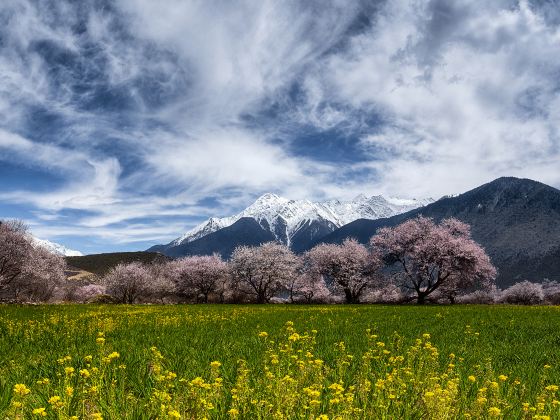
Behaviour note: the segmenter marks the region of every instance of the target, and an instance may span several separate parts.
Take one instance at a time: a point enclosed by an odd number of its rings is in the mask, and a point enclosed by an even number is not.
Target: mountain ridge
[[[48,240],[44,239],[40,239],[31,235],[31,241],[34,246],[38,246],[46,249],[49,251],[58,255],[67,257],[72,256],[84,256],[80,251],[70,249],[63,245],[58,243],[52,242]]]
[[[243,218],[252,218],[265,230],[273,234],[273,240],[281,242],[297,250],[302,249],[320,232],[326,234],[359,218],[366,218],[375,219],[380,217],[394,215],[433,202],[432,199],[417,200],[413,199],[409,200],[389,197],[360,195],[349,201],[332,200],[320,202],[314,202],[307,200],[291,200],[272,193],[266,193],[258,198],[254,203],[235,215],[221,218],[211,217],[168,244],[151,247],[147,251],[155,251],[172,254],[176,254],[175,248],[186,249],[184,245],[198,240],[226,228],[230,227]]]

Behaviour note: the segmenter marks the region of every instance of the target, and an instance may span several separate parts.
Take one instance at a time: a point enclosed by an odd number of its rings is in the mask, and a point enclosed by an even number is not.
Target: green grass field
[[[489,418],[559,418],[556,384],[560,384],[560,309],[553,307],[472,306],[243,306],[239,305],[127,306],[62,305],[58,306],[0,306],[0,413],[2,418],[268,418]]]

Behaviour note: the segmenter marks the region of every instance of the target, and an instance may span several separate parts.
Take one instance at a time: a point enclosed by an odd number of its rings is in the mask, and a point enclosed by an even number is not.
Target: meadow
[[[0,306],[0,418],[102,419],[295,418],[317,419],[392,418],[559,418],[560,350],[560,309],[553,307],[474,306],[270,305],[171,305],[167,306],[67,305],[7,306]]]

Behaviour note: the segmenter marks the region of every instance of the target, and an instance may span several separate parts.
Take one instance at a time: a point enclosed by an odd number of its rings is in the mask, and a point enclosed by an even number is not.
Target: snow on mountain
[[[262,227],[272,232],[278,240],[289,245],[291,239],[301,226],[311,221],[319,221],[330,222],[337,228],[349,223],[358,219],[376,219],[389,217],[432,203],[433,199],[413,200],[379,196],[368,197],[362,194],[349,201],[334,200],[322,202],[312,202],[308,200],[291,200],[271,193],[267,193],[258,198],[254,203],[236,215],[222,218],[211,218],[190,230],[180,237],[173,241],[170,245],[175,246],[193,241],[226,227],[230,226],[243,217],[249,217],[257,220]]]
[[[35,247],[39,246],[46,249],[51,252],[59,255],[66,256],[83,256],[83,254],[79,251],[69,249],[62,245],[57,243],[54,243],[50,241],[33,237],[30,239]]]

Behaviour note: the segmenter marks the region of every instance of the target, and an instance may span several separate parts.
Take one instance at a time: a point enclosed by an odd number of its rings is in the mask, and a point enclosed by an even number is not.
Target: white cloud
[[[522,1],[432,1],[400,0],[383,3],[361,32],[352,26],[358,16],[365,22],[364,2],[335,0],[327,2],[221,1],[190,2],[171,0],[163,5],[149,0],[119,0],[102,9],[92,3],[56,2],[53,10],[40,9],[33,2],[8,0],[0,8],[9,11],[2,33],[4,49],[0,47],[0,158],[24,166],[34,166],[65,179],[61,186],[48,192],[19,191],[1,194],[3,200],[34,205],[39,236],[59,234],[94,235],[112,241],[168,240],[203,216],[226,215],[246,205],[258,194],[269,190],[294,198],[349,198],[360,192],[422,197],[460,192],[502,175],[524,176],[560,186],[560,133],[560,97],[558,90],[560,67],[560,32],[554,19]],[[351,137],[359,135],[364,155],[354,163],[326,164],[311,156],[297,156],[289,147],[301,140],[298,130],[303,125],[318,131],[339,128]],[[60,117],[60,136],[28,126],[36,106]],[[70,58],[61,61],[59,73],[51,74],[51,63],[33,47],[45,39]],[[69,209],[85,211],[71,220],[60,214]],[[299,96],[294,100],[291,89],[297,85]],[[257,116],[270,111],[262,124]],[[208,196],[218,203],[201,204]],[[366,119],[382,122],[368,127]]]
[[[257,135],[241,129],[231,127],[217,129],[197,134],[196,138],[190,139],[166,138],[162,135],[158,137],[158,142],[146,150],[146,161],[153,167],[155,172],[167,181],[187,185],[189,189],[196,189],[208,192],[222,188],[243,186],[251,190],[273,188],[279,185],[288,185],[300,181],[303,175],[296,159],[288,156],[280,147],[268,143]]]
[[[528,176],[554,185],[560,185],[560,173],[555,168],[560,162],[558,127],[560,115],[557,74],[560,69],[560,32],[558,27],[550,26],[523,1],[516,7],[499,9],[484,2],[453,2],[461,13],[443,16],[452,21],[438,24],[435,39],[428,31],[439,17],[434,4],[401,1],[389,3],[372,30],[353,39],[350,49],[332,57],[317,77],[323,82],[323,88],[332,93],[331,100],[346,102],[357,109],[368,109],[382,115],[387,124],[363,138],[364,147],[370,149],[373,157],[370,167],[378,172],[378,186],[401,194],[412,191],[420,195],[459,192],[502,175]],[[442,8],[450,5],[439,2]]]

